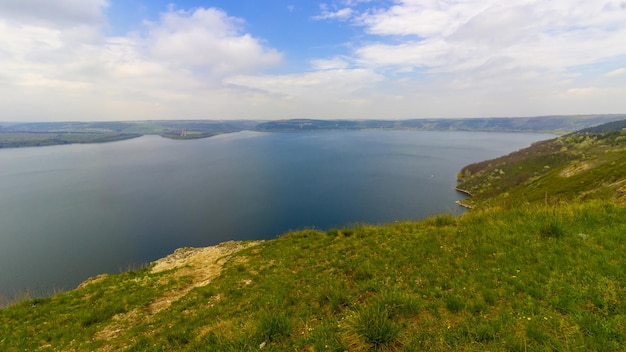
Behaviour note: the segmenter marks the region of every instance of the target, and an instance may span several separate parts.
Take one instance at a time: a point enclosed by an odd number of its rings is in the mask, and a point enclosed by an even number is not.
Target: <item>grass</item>
[[[469,191],[473,196],[467,203],[475,205],[493,205],[516,206],[521,203],[533,203],[554,204],[560,202],[583,201],[590,199],[608,199],[626,201],[626,176],[623,171],[626,167],[626,130],[601,134],[585,133],[575,133],[551,140],[537,143],[530,147],[502,157],[466,166],[459,174],[459,188]]]
[[[626,266],[625,207],[614,202],[590,201],[556,206],[524,205],[513,209],[495,208],[473,211],[458,218],[439,216],[419,222],[408,222],[379,226],[365,226],[321,232],[310,230],[289,233],[277,239],[243,250],[229,260],[220,276],[207,285],[196,288],[155,315],[142,314],[152,302],[179,284],[170,271],[151,275],[149,268],[107,277],[101,281],[49,298],[26,301],[0,311],[0,351],[36,350],[214,351],[291,350],[313,351],[530,350],[621,350],[626,341]]]

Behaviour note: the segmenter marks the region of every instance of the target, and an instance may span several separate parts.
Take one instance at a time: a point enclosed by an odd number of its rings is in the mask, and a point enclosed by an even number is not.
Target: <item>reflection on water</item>
[[[12,295],[26,289],[38,294],[74,287],[88,277],[104,272],[117,272],[137,263],[153,261],[183,246],[206,246],[233,239],[270,239],[290,230],[311,227],[325,229],[358,222],[377,223],[420,218],[439,212],[462,212],[453,202],[461,196],[453,190],[456,174],[464,165],[510,152],[551,136],[533,134],[392,131],[360,131],[280,134],[245,132],[191,141],[175,141],[153,136],[113,143],[0,150],[0,295]]]

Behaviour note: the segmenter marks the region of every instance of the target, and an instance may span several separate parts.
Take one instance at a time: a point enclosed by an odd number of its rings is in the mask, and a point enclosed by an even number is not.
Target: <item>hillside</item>
[[[263,122],[254,127],[256,131],[279,132],[338,130],[384,129],[401,130],[450,131],[477,131],[500,132],[536,132],[562,134],[605,123],[626,118],[626,115],[575,115],[571,116],[551,116],[504,118],[466,118],[387,120],[325,120],[297,119]]]
[[[515,205],[524,202],[551,204],[576,200],[599,199],[624,201],[626,191],[626,130],[621,129],[626,123],[622,121],[599,126],[546,141],[536,143],[529,147],[498,158],[469,165],[462,169],[458,176],[459,180],[458,188],[472,195],[470,199],[464,201],[465,205],[473,206],[483,204]]]
[[[319,232],[311,230],[291,233],[264,243],[226,244],[220,247],[196,250],[185,249],[143,270],[95,278],[77,289],[48,298],[27,301],[0,311],[0,350],[5,351],[250,351],[254,350],[281,351],[360,351],[374,349],[390,351],[443,350],[561,350],[620,351],[626,341],[626,267],[623,254],[626,250],[626,207],[594,200],[586,203],[547,208],[530,206],[509,210],[473,211],[461,217],[439,216],[422,221]]]

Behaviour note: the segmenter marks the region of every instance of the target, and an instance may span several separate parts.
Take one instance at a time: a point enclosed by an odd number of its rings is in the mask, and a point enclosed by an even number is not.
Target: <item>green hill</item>
[[[621,121],[581,131],[550,140],[536,143],[529,147],[499,158],[485,161],[466,166],[459,174],[458,188],[472,195],[472,198],[465,201],[466,205],[473,206],[482,204],[515,205],[522,203],[537,203],[552,204],[576,200],[599,199],[623,201],[625,197],[626,175],[626,130],[622,129],[626,122]]]
[[[500,118],[446,118],[395,120],[328,120],[296,119],[262,122],[255,127],[256,131],[279,132],[338,130],[382,129],[399,130],[405,129],[412,130],[441,131],[481,131],[504,132],[541,132],[562,134],[605,123],[626,118],[626,115],[564,115],[558,116],[521,117],[511,118],[504,117]]]
[[[471,191],[476,208],[459,217],[440,215],[422,221],[339,229],[323,232],[310,230],[288,233],[272,241],[230,243],[199,249],[184,248],[142,270],[93,278],[74,290],[50,297],[24,301],[0,310],[0,351],[423,351],[622,351],[626,342],[626,206],[623,201],[626,137],[622,130],[603,133],[576,133],[540,143],[505,157],[468,166],[462,172],[461,186]]]

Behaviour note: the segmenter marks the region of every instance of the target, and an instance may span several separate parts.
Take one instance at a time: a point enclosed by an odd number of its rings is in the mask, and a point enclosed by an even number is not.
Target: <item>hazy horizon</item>
[[[22,121],[0,120],[0,123],[11,124],[34,123],[32,124],[43,123],[81,123],[104,122],[148,122],[153,121],[158,122],[181,121],[241,121],[262,122],[277,121],[300,120],[309,120],[330,121],[334,120],[349,121],[368,121],[372,120],[389,121],[427,120],[437,120],[492,119],[517,119],[571,117],[575,118],[579,117],[596,116],[614,116],[626,115],[626,113],[590,113],[588,114],[557,114],[533,116],[484,116],[462,117],[433,117],[411,118],[342,118],[340,117],[334,118],[291,117],[271,119],[272,118],[264,119],[245,118],[237,119],[201,118],[184,118],[176,119],[172,118],[152,119],[118,120],[109,120],[105,119],[97,120],[69,120],[47,121],[42,120]]]

